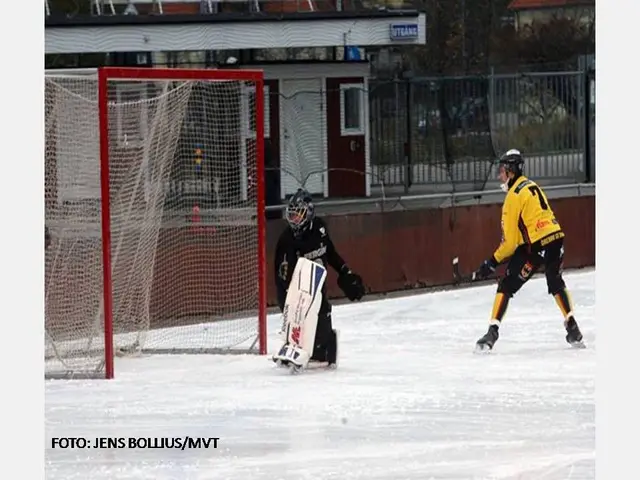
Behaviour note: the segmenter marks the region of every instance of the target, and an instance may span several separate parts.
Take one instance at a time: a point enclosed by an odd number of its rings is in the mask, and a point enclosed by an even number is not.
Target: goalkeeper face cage
[[[308,205],[303,204],[299,204],[295,206],[288,206],[286,212],[286,218],[288,223],[294,230],[298,230],[304,228],[310,221],[310,209]]]
[[[312,203],[303,198],[295,198],[294,196],[287,206],[286,211],[286,220],[296,235],[297,235],[304,231],[310,225],[314,215],[314,208]]]

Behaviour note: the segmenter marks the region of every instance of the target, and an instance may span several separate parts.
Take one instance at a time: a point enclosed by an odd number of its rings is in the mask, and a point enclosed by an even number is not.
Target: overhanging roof
[[[377,11],[373,12],[340,12],[280,14],[276,16],[255,16],[220,14],[208,15],[114,16],[49,19],[45,22],[45,53],[137,52],[154,51],[187,51],[297,47],[313,47],[424,44],[426,40],[426,24],[425,15],[416,11]],[[418,33],[415,37],[410,35],[402,39],[392,38],[390,30],[394,26],[417,25]]]

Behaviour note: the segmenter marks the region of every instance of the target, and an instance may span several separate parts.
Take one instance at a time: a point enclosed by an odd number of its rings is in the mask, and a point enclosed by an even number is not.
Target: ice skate
[[[566,340],[572,347],[577,348],[587,348],[583,341],[583,337],[575,319],[572,315],[565,323],[565,328],[567,332]]]
[[[496,325],[491,325],[485,335],[477,341],[475,349],[476,353],[482,353],[487,352],[492,350],[495,343],[499,339],[498,326]]]

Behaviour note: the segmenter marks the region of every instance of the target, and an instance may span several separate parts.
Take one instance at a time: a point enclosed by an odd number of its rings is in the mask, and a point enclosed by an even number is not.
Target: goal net
[[[45,221],[53,239],[45,255],[45,377],[114,377],[114,357],[150,353],[266,353],[266,302],[264,244],[263,119],[264,96],[261,71],[105,68],[87,71],[46,71],[45,108]]]

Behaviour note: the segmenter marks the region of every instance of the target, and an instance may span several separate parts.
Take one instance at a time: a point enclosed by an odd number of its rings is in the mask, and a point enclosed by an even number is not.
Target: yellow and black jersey
[[[502,235],[502,240],[494,255],[495,260],[500,263],[512,256],[518,246],[525,244],[533,244],[540,241],[543,245],[547,239],[551,240],[564,237],[564,235],[545,194],[537,184],[524,176],[520,176],[508,190],[503,204],[501,221]]]

